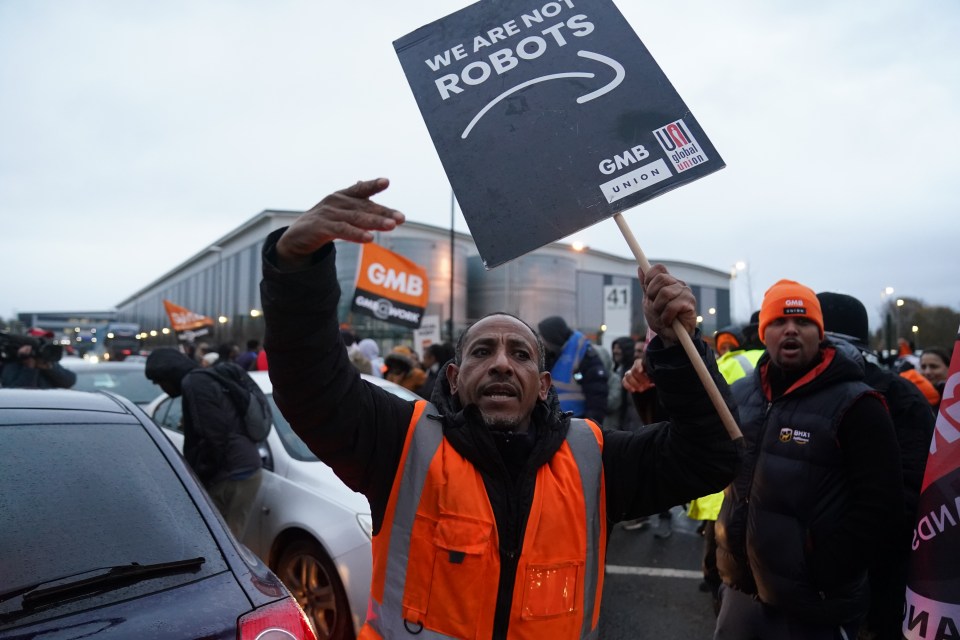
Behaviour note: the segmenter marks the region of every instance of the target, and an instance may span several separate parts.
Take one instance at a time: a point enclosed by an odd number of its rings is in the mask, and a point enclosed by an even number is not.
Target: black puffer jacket
[[[718,568],[725,583],[746,593],[757,594],[766,603],[807,622],[833,625],[856,619],[865,611],[867,600],[866,569],[902,513],[903,497],[893,425],[879,395],[863,382],[863,359],[847,344],[823,344],[819,362],[782,395],[772,395],[766,378],[772,363],[765,353],[753,375],[737,381],[733,388],[748,449],[743,471],[727,489],[716,528]]]

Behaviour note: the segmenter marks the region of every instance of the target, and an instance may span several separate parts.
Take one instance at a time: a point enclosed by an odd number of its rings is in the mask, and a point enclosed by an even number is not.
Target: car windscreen
[[[126,398],[139,405],[145,405],[163,393],[159,386],[146,378],[142,369],[111,370],[105,366],[103,369],[96,367],[74,371],[78,377],[73,389],[84,391],[108,391]]]
[[[272,409],[275,429],[289,455],[295,459],[303,461],[319,461],[317,457],[294,431],[277,406],[271,393],[268,397]],[[384,388],[389,392],[405,400],[420,400],[419,396],[398,385],[391,385]]]
[[[268,397],[272,410],[275,430],[288,454],[296,460],[307,461],[317,461],[319,460],[294,431],[277,406],[271,393]]]
[[[106,567],[176,562],[203,557],[200,569],[124,586],[120,591],[104,593],[64,604],[65,609],[84,608],[165,589],[226,570],[227,565],[214,538],[179,476],[140,424],[114,424],[0,426],[0,449],[4,456],[0,468],[0,558],[0,593],[9,593],[29,585]]]

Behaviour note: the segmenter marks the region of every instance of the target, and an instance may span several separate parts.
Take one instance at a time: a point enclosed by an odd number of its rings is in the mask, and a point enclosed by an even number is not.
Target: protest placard
[[[396,40],[395,49],[482,259],[488,269],[567,236],[647,200],[722,168],[725,164],[699,124],[612,0],[523,0],[512,2],[478,2]]]
[[[960,631],[960,329],[955,343],[931,442],[924,474],[911,544],[904,616],[901,631],[906,640],[956,637]]]
[[[489,269],[613,216],[644,272],[650,265],[620,214],[631,207],[725,167],[723,161],[694,116],[612,0],[518,0],[510,2],[483,0],[399,38],[393,44],[485,267]],[[677,321],[673,327],[732,438],[742,434],[689,337]]]

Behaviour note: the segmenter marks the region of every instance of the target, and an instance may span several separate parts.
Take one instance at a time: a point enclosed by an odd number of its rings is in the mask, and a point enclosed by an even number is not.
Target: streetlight
[[[901,297],[896,300],[897,314],[897,319],[896,323],[897,333],[898,340],[901,336],[901,308],[905,302]]]
[[[221,324],[225,324],[223,304],[223,284],[222,280],[223,276],[222,265],[223,247],[216,245],[212,245],[207,250],[217,255],[216,288],[215,301],[216,313]]]
[[[918,350],[920,349],[919,336],[919,327],[916,325],[912,325],[912,332],[914,336],[914,349]]]
[[[745,261],[739,259],[733,266],[731,270],[731,279],[735,281],[738,277],[740,271],[744,272],[746,277],[748,305],[746,316],[749,317],[754,310],[754,306],[752,294],[752,287],[749,268],[749,264]],[[735,304],[731,304],[731,307],[735,307]]]
[[[891,337],[892,331],[890,313],[886,301],[895,291],[892,286],[887,286],[880,291],[882,321],[883,325],[883,335],[884,349],[891,352],[893,348]]]

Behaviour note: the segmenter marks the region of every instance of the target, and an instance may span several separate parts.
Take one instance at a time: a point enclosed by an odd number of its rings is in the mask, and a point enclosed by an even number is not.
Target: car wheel
[[[288,544],[280,554],[274,571],[303,608],[319,640],[351,640],[355,637],[347,597],[335,566],[317,542],[300,539]]]

